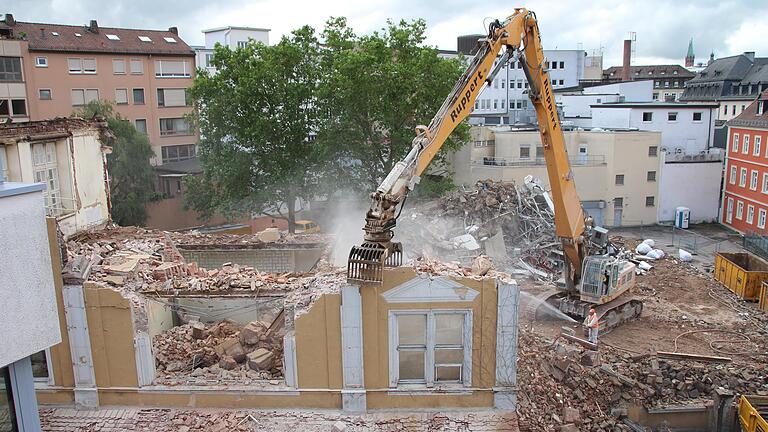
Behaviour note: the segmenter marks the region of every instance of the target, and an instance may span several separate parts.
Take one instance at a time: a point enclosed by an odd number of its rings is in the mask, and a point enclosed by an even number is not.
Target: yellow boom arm
[[[429,125],[417,127],[412,149],[404,159],[397,164],[371,196],[372,204],[366,215],[365,243],[351,251],[348,267],[348,277],[353,280],[380,281],[381,267],[385,265],[401,265],[401,244],[391,242],[398,206],[402,206],[408,193],[453,131],[469,114],[484,84],[492,81],[495,74],[514,53],[518,55],[530,86],[529,95],[537,115],[555,210],[556,234],[563,244],[567,265],[567,283],[572,287],[580,280],[581,264],[586,254],[584,234],[585,228],[584,214],[575,187],[549,77],[544,65],[545,61],[535,14],[520,7],[503,22],[495,21],[490,25],[488,34],[468,67]],[[494,69],[494,62],[503,49],[504,53]]]

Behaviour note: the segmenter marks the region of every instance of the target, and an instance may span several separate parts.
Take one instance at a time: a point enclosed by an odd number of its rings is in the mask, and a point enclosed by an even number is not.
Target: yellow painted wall
[[[296,317],[294,326],[295,332],[298,385],[300,389],[342,389],[341,321],[340,316],[341,298],[339,294],[325,294],[316,300],[308,312]]]
[[[55,383],[58,386],[70,387],[74,386],[74,375],[64,307],[63,295],[62,291],[63,287],[63,282],[61,274],[61,256],[57,241],[56,222],[54,218],[47,218],[48,235],[55,292],[58,312],[61,337],[61,342],[55,345],[50,348],[51,359],[51,364],[49,364],[49,370],[53,372]]]
[[[493,395],[490,390],[495,382],[497,296],[495,280],[478,281],[466,279],[455,280],[481,293],[471,302],[411,303],[387,303],[381,295],[417,276],[411,268],[398,268],[385,271],[382,285],[366,285],[361,288],[362,301],[363,331],[364,381],[367,389],[367,404],[369,409],[420,407],[442,407],[446,406],[465,407],[493,407]],[[458,395],[413,395],[395,394],[380,390],[389,388],[389,310],[425,309],[447,309],[449,308],[466,309],[470,308],[473,312],[472,375],[472,388],[488,389],[488,392],[479,391]]]
[[[96,378],[96,385],[101,388],[116,387],[138,387],[138,382],[134,345],[134,331],[130,303],[117,292],[93,282],[86,282],[83,287],[91,347]]]

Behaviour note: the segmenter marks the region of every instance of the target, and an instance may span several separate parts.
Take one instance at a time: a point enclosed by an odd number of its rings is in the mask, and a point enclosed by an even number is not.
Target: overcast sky
[[[452,0],[298,0],[39,0],[2,0],[0,13],[12,12],[17,20],[81,25],[94,18],[103,26],[163,29],[173,26],[179,27],[182,38],[191,45],[203,45],[202,29],[230,25],[270,28],[270,42],[277,41],[281,35],[308,23],[319,30],[329,16],[346,16],[357,33],[367,33],[381,28],[388,19],[426,18],[428,29],[428,43],[443,49],[456,49],[456,35],[484,32],[484,19],[507,17],[512,11],[509,2],[475,2]],[[760,56],[768,56],[768,0],[601,0],[579,1],[557,0],[530,0],[524,5],[538,14],[544,49],[574,49],[581,47],[589,53],[602,49],[604,53],[604,67],[620,64],[623,38],[636,31],[636,53],[633,64],[683,63],[689,39],[693,37],[697,62],[706,60],[713,50],[717,58],[753,50]]]

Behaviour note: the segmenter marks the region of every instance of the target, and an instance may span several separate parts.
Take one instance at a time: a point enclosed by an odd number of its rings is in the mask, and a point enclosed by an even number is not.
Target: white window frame
[[[678,118],[679,113],[678,112],[674,112],[671,111],[667,112],[668,120],[666,120],[670,123],[676,123]],[[667,92],[666,94],[665,92],[665,97],[668,96]],[[670,118],[673,117],[675,118]]]
[[[730,168],[730,184],[736,184],[737,172],[737,167],[733,165]]]
[[[115,91],[115,104],[118,105],[128,105],[129,101],[128,89],[126,88],[116,88]],[[118,94],[123,91],[125,97],[123,101],[121,101],[120,102]]]
[[[116,75],[126,75],[127,73],[127,67],[125,59],[121,59],[115,58],[116,59],[112,59],[113,70],[113,74]],[[118,71],[117,70],[116,65],[122,63],[122,72]]]
[[[768,173],[763,173],[762,186],[761,192],[764,194],[768,194]]]
[[[531,155],[531,145],[529,144],[522,144],[519,146],[518,155],[519,159],[522,160],[529,160],[532,158]],[[528,150],[528,155],[527,157],[523,157],[520,153],[520,149],[522,149],[523,148],[527,148]]]
[[[739,134],[734,132],[731,145],[732,151],[732,152],[737,153],[739,150]]]
[[[653,121],[653,113],[652,111],[650,112],[642,112],[641,115],[641,119],[643,123],[652,123]],[[645,120],[645,114],[650,114],[650,118],[649,120]]]
[[[730,198],[727,198],[726,219],[726,223],[732,223],[733,219],[734,202],[733,198],[728,197]]]
[[[148,123],[146,118],[138,118],[134,120],[134,126],[138,133],[142,134],[143,135],[148,135]],[[145,129],[144,131],[139,130],[137,126],[136,125],[141,121],[144,123]]]
[[[750,135],[746,134],[743,136],[742,147],[742,154],[746,154],[745,155],[749,154],[749,145]]]
[[[743,219],[744,207],[744,202],[740,200],[737,201],[736,210],[736,219],[741,220]]]
[[[48,66],[48,58],[44,56],[37,56],[35,59],[35,67],[43,68],[47,68]]]
[[[389,327],[389,388],[417,389],[432,388],[461,388],[470,387],[472,382],[472,343],[473,313],[471,309],[425,309],[403,310],[390,310],[388,319]],[[461,380],[457,382],[435,382],[435,366],[434,354],[436,346],[435,339],[435,316],[440,314],[464,314],[464,327],[462,331],[463,361],[461,367]],[[427,320],[426,327],[426,348],[424,365],[425,379],[401,382],[399,378],[399,358],[398,343],[399,337],[397,317],[403,315],[426,315]]]
[[[766,210],[764,209],[759,209],[758,212],[758,216],[757,227],[763,229],[765,228],[766,218]]]
[[[186,60],[157,59],[155,62],[155,78],[191,78],[191,71],[190,62]],[[162,66],[163,62],[182,62],[184,66],[182,74],[164,74],[162,70]]]
[[[750,189],[754,191],[757,191],[758,181],[759,175],[757,170],[751,170],[750,177]]]
[[[739,187],[746,187],[747,177],[747,169],[745,168],[741,168],[740,172]]]
[[[748,224],[753,224],[754,218],[754,212],[755,208],[754,205],[749,204],[747,207],[747,211],[746,222]]]
[[[140,59],[135,59],[135,58],[129,60],[129,65],[130,74],[135,75],[142,75],[143,73],[143,61]],[[137,70],[134,70],[133,64],[137,64],[141,67]]]
[[[761,136],[759,135],[755,135],[753,141],[753,156],[758,156],[758,158],[761,154]]]
[[[41,88],[39,89],[38,90],[38,94],[39,100],[52,100],[53,98],[52,88]],[[49,93],[50,97],[46,99],[42,98],[42,91],[46,91]]]

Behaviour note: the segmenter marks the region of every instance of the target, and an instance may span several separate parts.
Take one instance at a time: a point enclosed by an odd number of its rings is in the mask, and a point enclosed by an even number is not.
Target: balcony
[[[540,157],[524,159],[512,159],[492,157],[485,157],[481,160],[473,160],[471,165],[477,165],[495,167],[515,167],[538,166],[545,166],[546,164],[544,157]],[[605,155],[582,155],[584,156],[569,157],[569,162],[571,166],[597,166],[606,165]]]

